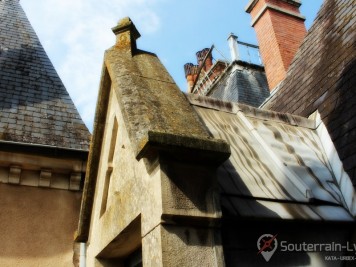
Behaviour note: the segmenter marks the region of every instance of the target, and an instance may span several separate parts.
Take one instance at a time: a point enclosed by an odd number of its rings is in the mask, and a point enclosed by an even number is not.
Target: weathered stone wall
[[[135,156],[135,150],[130,140],[118,103],[114,90],[112,89],[110,94],[105,131],[102,146],[88,243],[87,258],[87,266],[120,266],[125,263],[125,259],[137,250],[142,251],[143,266],[187,266],[193,264],[204,263],[204,266],[215,266],[223,263],[222,251],[217,224],[221,214],[213,201],[216,196],[216,178],[214,168],[178,160],[165,153],[158,153],[150,163],[148,159],[137,160]],[[113,160],[110,164],[110,153],[114,139],[115,146]],[[107,179],[108,169],[112,173],[109,183]],[[116,119],[119,130],[113,131]],[[103,205],[104,201],[107,202],[105,210]]]
[[[5,267],[23,266],[30,267],[66,267],[73,266],[73,237],[77,224],[80,205],[81,193],[64,190],[49,189],[14,185],[0,184],[0,266]]]
[[[115,249],[111,250],[109,244],[116,238],[120,239],[120,233],[133,221],[142,213],[141,201],[142,197],[149,194],[153,194],[153,191],[142,190],[142,182],[156,183],[155,193],[159,196],[159,184],[157,184],[155,175],[149,178],[143,161],[137,163],[130,143],[128,137],[125,125],[122,118],[114,92],[111,90],[108,107],[106,126],[103,139],[96,188],[88,244],[87,257],[87,266],[92,267],[101,264],[104,266],[110,266],[110,263],[105,263],[105,258],[109,257],[120,258],[125,257],[139,247],[141,242],[141,229],[139,224],[139,241],[135,239],[124,244],[126,248],[122,248],[118,243],[118,248],[122,250],[116,254]],[[113,140],[116,140],[113,160],[110,164],[109,156]],[[114,122],[116,119],[118,127],[115,137],[112,138]],[[147,200],[147,206],[154,205],[159,209],[159,203]],[[106,180],[108,170],[112,165],[112,172],[111,177]],[[103,201],[107,201],[106,208],[104,206]],[[99,263],[96,257],[101,258]],[[105,191],[105,185],[109,186]]]
[[[129,18],[124,18],[113,30],[117,35],[117,44],[106,52],[102,80],[97,108],[92,147],[89,155],[88,174],[85,185],[80,220],[76,239],[88,244],[88,267],[131,266],[128,262],[135,261],[142,256],[143,266],[164,267],[199,265],[203,259],[203,266],[222,266],[223,262],[221,248],[220,239],[215,238],[221,213],[214,197],[216,189],[216,167],[230,155],[230,149],[226,142],[212,138],[156,56],[136,49],[135,39],[139,34]],[[178,262],[175,256],[184,248],[184,252]]]

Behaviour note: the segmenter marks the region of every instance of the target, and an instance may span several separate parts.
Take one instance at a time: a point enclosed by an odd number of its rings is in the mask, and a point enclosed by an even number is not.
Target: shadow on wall
[[[300,251],[303,243],[308,244],[331,244],[335,243],[345,245],[350,239],[354,226],[350,224],[303,221],[281,220],[243,220],[236,218],[233,220],[223,220],[223,228],[230,229],[223,234],[224,246],[224,252],[226,267],[233,267],[237,266],[248,267],[261,267],[265,266],[282,267],[310,266],[317,267],[340,267],[345,266],[345,262],[339,261],[326,260],[325,256],[333,256],[338,257],[347,255],[345,252],[332,252],[328,251],[306,252]],[[260,237],[265,234],[277,235],[278,246],[268,263],[261,254],[258,254],[257,243]],[[227,244],[226,239],[231,241]]]
[[[302,266],[318,266],[329,267],[344,266],[342,261],[329,261],[325,260],[325,256],[344,256],[346,252],[329,252],[324,250],[313,252],[297,251],[300,244],[327,244],[338,243],[344,245],[348,242],[352,243],[352,237],[355,233],[353,223],[344,223],[304,220],[281,219],[278,214],[262,205],[256,199],[250,198],[248,202],[238,196],[238,190],[235,188],[236,194],[222,194],[222,210],[223,214],[221,231],[226,267],[232,267],[239,266],[248,267],[259,266],[287,267]],[[219,183],[223,192],[229,191],[233,188],[233,184],[238,184],[238,189],[243,192],[250,192],[233,167],[230,161],[223,163],[228,170],[229,177],[223,176],[219,176]],[[266,234],[273,236],[277,235],[278,244],[274,253],[268,262],[264,259],[263,255],[258,254],[258,248],[257,244],[260,237]],[[246,217],[240,213],[246,210],[260,215]],[[284,251],[287,244],[292,244],[292,248],[294,247],[296,251]],[[289,213],[297,213],[302,211],[296,208]],[[264,218],[257,217],[264,213]],[[260,246],[264,245],[260,242]]]
[[[166,200],[172,209],[185,211],[194,210],[194,209],[204,213],[215,213],[216,209],[213,205],[213,199],[214,195],[217,191],[217,184],[215,172],[216,167],[210,166],[203,164],[186,163],[169,155],[164,155],[168,158],[172,159],[164,162],[162,169],[168,179],[167,182],[169,195],[165,196]]]
[[[53,257],[58,257],[59,260],[64,257],[71,262],[73,253],[73,236],[77,226],[80,203],[80,193],[75,193],[63,190],[51,190],[39,188],[7,185],[0,184],[0,266],[2,258],[7,259],[12,258],[18,260]]]
[[[237,210],[234,210],[234,204],[228,203],[232,198],[240,204],[243,200],[237,197],[239,191],[248,192],[248,189],[242,181],[236,181],[236,179],[241,179],[229,159],[223,164],[228,170],[229,177],[222,175],[218,176],[220,189],[224,192],[233,190],[236,191],[236,195],[226,195],[222,194],[221,199],[223,215],[221,232],[222,240],[219,235],[215,236],[207,231],[205,227],[182,227],[178,229],[165,227],[166,230],[181,240],[181,243],[193,247],[210,247],[212,243],[223,246],[226,265],[227,267],[240,266],[278,266],[282,267],[297,266],[309,266],[311,261],[308,254],[303,252],[288,254],[282,254],[274,259],[272,265],[267,263],[261,255],[257,255],[257,241],[260,236],[267,233],[274,234],[280,234],[290,236],[296,231],[296,228],[290,228],[288,223],[285,220],[277,219],[281,217],[273,211],[268,209],[253,199],[249,202],[253,209],[258,209],[258,213],[275,219],[271,220],[255,219],[253,220],[244,218]],[[218,194],[218,188],[214,187],[215,169],[202,165],[200,168],[193,165],[176,163],[165,171],[171,182],[172,205],[176,208],[190,207],[205,212],[209,211],[209,207],[206,204],[213,195],[212,190],[215,190],[215,194]],[[240,187],[234,189],[234,183]]]
[[[219,176],[219,182],[222,192],[230,192],[235,191],[235,194],[226,194],[222,193],[221,199],[223,216],[222,223],[222,237],[226,267],[241,266],[251,267],[256,266],[270,266],[279,267],[302,266],[308,266],[311,260],[308,254],[303,252],[296,254],[281,254],[270,259],[270,262],[266,262],[262,255],[258,253],[257,241],[261,235],[266,234],[277,235],[277,241],[280,235],[289,235],[297,229],[288,229],[286,220],[282,220],[278,214],[262,205],[256,199],[252,199],[252,195],[230,161],[229,159],[220,167],[229,170],[225,172],[229,177],[223,175]],[[262,214],[267,218],[273,218],[275,219],[247,218],[240,212],[246,210],[253,210],[260,215]],[[239,196],[239,192],[247,192],[251,197],[247,202]],[[246,204],[250,207],[241,207]]]

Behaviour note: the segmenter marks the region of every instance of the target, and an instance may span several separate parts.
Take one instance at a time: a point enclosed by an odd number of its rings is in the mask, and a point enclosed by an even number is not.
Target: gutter
[[[36,144],[31,144],[27,143],[10,141],[0,140],[0,150],[9,152],[28,153],[32,153],[36,152],[42,155],[52,157],[64,157],[66,158],[71,157],[80,158],[86,161],[88,156],[89,151],[84,149],[80,149],[60,147],[48,145]]]

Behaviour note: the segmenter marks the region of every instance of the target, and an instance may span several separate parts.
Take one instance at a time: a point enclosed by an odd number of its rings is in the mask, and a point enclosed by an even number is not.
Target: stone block
[[[19,166],[11,166],[9,170],[9,183],[12,184],[18,184],[20,183],[21,173],[21,167]]]

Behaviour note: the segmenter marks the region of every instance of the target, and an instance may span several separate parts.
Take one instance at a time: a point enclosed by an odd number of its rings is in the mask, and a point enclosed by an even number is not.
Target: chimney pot
[[[194,66],[193,63],[187,63],[184,65],[185,77],[187,77],[187,76],[192,74],[192,67]]]
[[[230,50],[231,60],[234,61],[239,60],[239,54],[237,41],[238,37],[232,33],[231,33],[228,38],[228,41]]]
[[[202,54],[203,54],[202,51],[198,51],[196,54],[198,66],[199,65],[200,67],[203,61],[204,57]]]
[[[198,65],[201,66],[203,63],[205,57],[206,57],[210,50],[209,48],[204,48],[203,50],[199,51],[196,53]],[[210,54],[207,58],[205,62],[204,68],[203,68],[206,72],[211,68],[213,64],[212,61],[212,57],[211,52]]]

